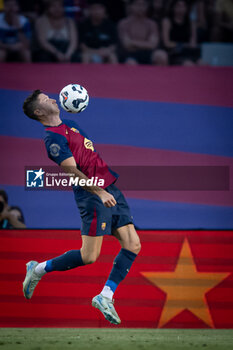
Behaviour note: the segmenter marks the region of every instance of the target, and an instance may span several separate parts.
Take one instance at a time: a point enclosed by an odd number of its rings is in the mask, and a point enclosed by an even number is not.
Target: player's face
[[[59,108],[56,102],[56,100],[51,98],[47,95],[43,93],[41,93],[38,97],[37,99],[39,103],[38,108],[39,109],[43,111],[43,113],[48,115],[49,114],[57,113],[59,112]]]

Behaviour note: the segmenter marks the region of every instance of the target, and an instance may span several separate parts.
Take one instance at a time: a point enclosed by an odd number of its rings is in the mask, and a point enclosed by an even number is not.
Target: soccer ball
[[[85,88],[78,84],[70,84],[66,86],[60,91],[59,98],[59,100],[62,108],[66,111],[72,113],[79,113],[85,110],[88,105],[89,101],[89,96],[87,91]]]

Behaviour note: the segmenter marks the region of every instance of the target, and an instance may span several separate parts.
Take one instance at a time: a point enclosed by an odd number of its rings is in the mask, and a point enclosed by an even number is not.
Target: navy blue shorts
[[[104,206],[100,198],[96,195],[94,195],[80,188],[76,191],[74,189],[76,203],[79,209],[82,221],[81,234],[89,236],[98,236],[111,235],[113,230],[122,226],[133,223],[132,219],[133,219],[128,205],[123,195],[119,189],[113,184],[112,184],[105,189],[105,190],[113,195],[117,203],[114,207],[108,208]]]

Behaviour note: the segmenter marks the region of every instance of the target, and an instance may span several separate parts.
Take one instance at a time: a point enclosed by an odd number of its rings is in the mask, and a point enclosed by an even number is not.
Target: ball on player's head
[[[59,98],[59,100],[62,108],[66,111],[72,113],[79,113],[85,110],[88,105],[89,101],[89,96],[87,91],[85,88],[78,84],[70,84],[66,86],[60,91]]]

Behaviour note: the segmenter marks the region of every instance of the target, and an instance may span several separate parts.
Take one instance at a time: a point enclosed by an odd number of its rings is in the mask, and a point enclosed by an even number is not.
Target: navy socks
[[[122,248],[119,253],[116,257],[113,263],[113,267],[106,283],[104,287],[104,292],[102,291],[103,295],[112,298],[112,296],[120,282],[125,278],[131,267],[137,255],[129,250]],[[62,255],[50,260],[46,261],[46,264],[44,268],[45,272],[60,271],[64,271],[72,269],[84,265],[81,254],[80,250],[72,250],[67,252]]]
[[[119,253],[115,259],[113,263],[113,267],[105,286],[108,286],[113,292],[114,293],[119,283],[125,278],[131,267],[137,255],[137,254],[134,253],[126,249],[122,248]]]
[[[82,259],[80,250],[72,250],[67,252],[62,255],[55,258],[47,261],[46,263],[45,270],[47,272],[58,271],[62,271],[69,270],[75,268],[79,266],[83,266],[84,264]]]

